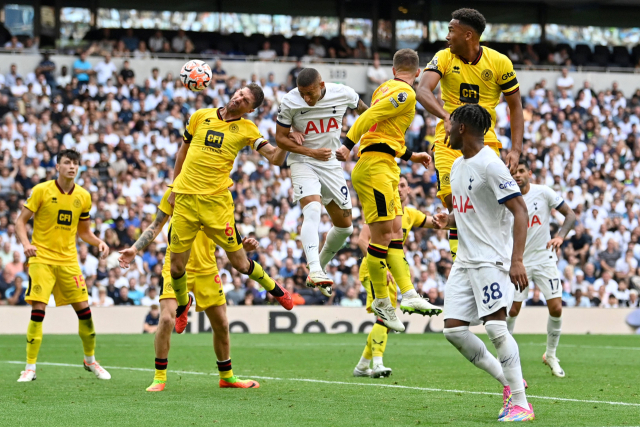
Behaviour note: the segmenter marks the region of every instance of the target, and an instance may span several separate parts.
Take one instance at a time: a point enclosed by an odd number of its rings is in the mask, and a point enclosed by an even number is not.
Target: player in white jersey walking
[[[340,162],[336,159],[335,152],[341,145],[340,136],[342,128],[342,120],[347,108],[356,109],[360,115],[368,108],[353,89],[343,85],[323,82],[319,72],[312,68],[304,68],[297,77],[297,87],[284,96],[279,109],[277,119],[276,141],[279,147],[290,152],[287,163],[291,168],[291,175],[294,192],[294,201],[299,201],[304,217],[301,232],[301,238],[309,270],[307,285],[311,287],[317,286],[325,296],[330,296],[333,283],[324,272],[325,267],[353,232],[351,213],[351,198]],[[318,232],[322,210],[324,205],[333,223],[321,252],[319,252],[319,236]],[[297,132],[291,134],[297,138],[298,144],[289,138],[292,126]]]
[[[526,398],[517,343],[508,331],[506,322],[507,312],[513,300],[514,286],[522,291],[528,284],[523,259],[527,228],[527,209],[521,194],[508,169],[489,147],[484,147],[484,135],[491,126],[491,115],[478,104],[466,104],[456,109],[451,116],[450,147],[463,153],[453,164],[450,176],[453,212],[437,214],[433,219],[438,228],[457,227],[459,240],[458,252],[445,289],[445,337],[473,364],[489,373],[503,385],[504,406],[499,415],[498,421],[528,421],[534,419],[533,409]],[[498,354],[497,359],[488,351],[484,343],[469,331],[469,324],[484,322],[487,333]],[[511,258],[506,255],[511,248]]]
[[[576,215],[563,199],[550,188],[543,185],[530,184],[531,172],[527,161],[521,156],[516,173],[513,176],[522,194],[528,210],[529,220],[524,257],[524,263],[529,281],[539,288],[546,300],[549,313],[547,325],[547,344],[546,351],[543,355],[543,362],[549,366],[553,375],[564,378],[565,374],[559,364],[559,360],[556,356],[556,350],[560,339],[562,320],[562,285],[559,272],[556,265],[557,261],[556,251],[560,248],[576,221]],[[512,333],[523,302],[528,298],[528,288],[521,292],[516,292],[512,306],[507,321],[509,332]],[[551,214],[554,208],[566,218],[556,237],[551,239],[549,223]]]

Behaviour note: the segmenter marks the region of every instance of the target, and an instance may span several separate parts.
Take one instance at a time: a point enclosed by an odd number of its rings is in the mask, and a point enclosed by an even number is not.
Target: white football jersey
[[[513,245],[512,233],[513,215],[503,204],[510,199],[521,195],[518,187],[504,163],[498,158],[492,148],[486,146],[470,159],[459,157],[453,164],[450,176],[450,181],[452,192],[453,211],[458,231],[458,250],[455,263],[467,268],[476,268],[482,266],[492,266],[509,271]]]
[[[546,246],[551,238],[550,233],[550,218],[551,210],[559,208],[564,202],[563,198],[555,193],[551,188],[543,185],[530,184],[530,190],[523,197],[527,207],[529,216],[527,236],[527,240],[524,253],[524,264],[526,268],[538,265],[547,262],[557,262],[557,257],[555,251],[547,250]]]
[[[297,153],[290,153],[287,161],[289,165],[295,162],[320,163],[326,166],[337,165],[341,163],[335,158],[335,152],[341,145],[340,136],[342,128],[342,120],[347,108],[357,109],[360,96],[351,88],[342,84],[325,83],[326,93],[314,106],[309,106],[304,100],[296,87],[284,96],[279,108],[276,123],[287,128],[293,126],[296,131],[303,132],[305,137],[304,146],[315,149],[322,148],[330,148],[333,152],[331,158],[326,163]]]

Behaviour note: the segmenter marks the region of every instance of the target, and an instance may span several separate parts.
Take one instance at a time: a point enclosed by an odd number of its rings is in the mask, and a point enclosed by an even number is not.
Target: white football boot
[[[323,295],[327,297],[331,297],[332,291],[333,281],[326,275],[324,271],[318,270],[309,273],[306,282],[306,286],[312,288],[317,287]]]
[[[88,365],[86,362],[83,362],[85,371],[86,370],[94,373],[98,379],[107,380],[111,379],[111,375],[103,368],[101,367],[97,361],[94,362]]]
[[[387,327],[395,331],[400,332],[404,332],[405,328],[404,324],[399,320],[395,312],[395,309],[392,305],[388,300],[380,300],[376,299],[372,302],[371,307],[375,313],[384,323]]]
[[[403,297],[400,304],[400,308],[403,313],[407,313],[411,314],[413,313],[422,314],[423,316],[427,315],[430,317],[433,315],[438,315],[442,313],[442,308],[429,303],[429,300],[420,296],[421,295],[417,295],[412,297]]]
[[[560,360],[556,357],[551,356],[547,356],[545,351],[542,357],[543,363],[547,365],[551,370],[553,375],[557,377],[561,378],[565,377],[565,373],[559,364]]]
[[[379,365],[375,365],[371,371],[371,378],[384,378],[389,377],[392,373],[392,369],[384,366],[385,365],[380,364]]]
[[[36,374],[35,370],[27,369],[29,370],[22,371],[20,376],[17,382],[26,382],[35,381],[36,379]]]
[[[358,366],[357,365],[354,369],[353,374],[354,377],[370,377],[372,373],[372,371],[368,366],[366,369],[362,370],[358,368]]]

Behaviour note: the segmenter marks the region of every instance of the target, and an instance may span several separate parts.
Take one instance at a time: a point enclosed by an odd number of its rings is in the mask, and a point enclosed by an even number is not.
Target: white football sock
[[[35,371],[36,369],[36,364],[31,364],[27,363],[25,369],[26,370],[31,370]]]
[[[477,367],[487,372],[497,380],[504,386],[508,385],[504,375],[503,371],[499,362],[488,350],[483,342],[477,336],[470,332],[468,326],[461,326],[453,328],[445,328],[443,332],[446,338],[463,356]]]
[[[90,356],[86,356],[85,354],[84,359],[84,360],[86,364],[91,364],[95,362],[95,357],[94,355]]]
[[[365,370],[369,368],[371,360],[366,358],[362,356],[357,366],[357,368],[361,370]]]
[[[403,299],[406,298],[410,298],[417,297],[418,295],[418,294],[415,289],[414,290],[413,288],[408,291],[402,294]]]
[[[502,370],[511,390],[514,405],[527,409],[529,408],[525,393],[518,346],[514,338],[509,332],[505,321],[499,321],[493,320],[485,323],[486,330],[489,337],[496,349],[499,361],[502,366]]]
[[[319,255],[320,265],[323,271],[328,263],[332,260],[335,255],[343,246],[347,238],[351,236],[353,232],[353,228],[352,226],[344,228],[333,226],[328,233],[322,250]]]
[[[375,356],[373,356],[373,365],[374,367],[379,365],[383,365],[383,357]]]
[[[507,320],[507,326],[509,333],[513,334],[513,331],[514,329],[517,316],[512,316],[514,317],[508,316],[506,322]]]
[[[555,357],[561,333],[562,319],[561,317],[557,317],[549,316],[547,326],[547,347],[546,352],[547,356]]]
[[[304,216],[303,222],[300,235],[310,272],[313,272],[321,270],[319,259],[319,237],[318,232],[320,221],[322,205],[318,202],[313,201],[306,205],[302,211]]]

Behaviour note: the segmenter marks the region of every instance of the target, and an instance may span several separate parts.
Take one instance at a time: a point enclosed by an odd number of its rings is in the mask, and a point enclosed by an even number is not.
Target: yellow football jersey
[[[191,250],[189,260],[186,266],[186,271],[203,275],[217,273],[217,267],[215,257],[215,243],[207,237],[204,231],[199,231],[197,235]],[[170,217],[173,213],[173,206],[169,204],[168,199],[171,193],[171,189],[168,189],[163,196],[158,209]],[[169,274],[170,270],[170,250],[168,246],[163,267],[163,273]],[[169,236],[170,241],[171,227],[170,223]]]
[[[37,249],[35,257],[29,258],[29,264],[70,265],[78,265],[76,242],[78,221],[90,219],[91,199],[89,192],[76,184],[69,193],[64,193],[55,179],[36,185],[32,190],[31,196],[26,202],[24,206],[34,213],[34,221],[32,243]]]
[[[413,120],[415,114],[416,100],[415,93],[411,84],[399,79],[392,79],[379,86],[373,94],[371,107],[362,114],[358,118],[347,134],[347,138],[356,143],[360,142],[359,155],[371,148],[375,144],[383,143],[390,147],[389,153],[400,158],[407,152],[404,135]]]
[[[252,122],[243,118],[227,121],[223,120],[218,109],[199,109],[191,116],[184,133],[183,140],[190,146],[180,174],[176,179],[173,186],[173,192],[181,194],[192,194],[205,195],[216,194],[227,189],[233,183],[229,176],[236,158],[240,150],[246,146],[253,146],[257,151],[268,143],[259,132],[257,126]]]
[[[494,128],[496,121],[495,107],[499,104],[501,92],[507,96],[519,92],[519,84],[511,60],[506,56],[492,49],[481,46],[479,54],[472,62],[451,53],[449,48],[439,51],[432,59],[426,67],[424,71],[436,72],[441,76],[440,85],[445,110],[450,113],[460,106],[469,103],[478,104],[486,109],[492,115],[492,126],[485,136],[485,145],[501,148],[501,144],[497,138]],[[443,143],[445,136],[444,124],[441,120],[436,126],[436,143]]]
[[[405,243],[410,230],[415,227],[421,228],[425,226],[427,218],[425,214],[417,209],[409,207],[405,207],[402,219],[403,240],[403,244]],[[359,280],[362,282],[368,275],[368,269],[367,264],[365,261],[365,257],[363,257],[359,272]]]

